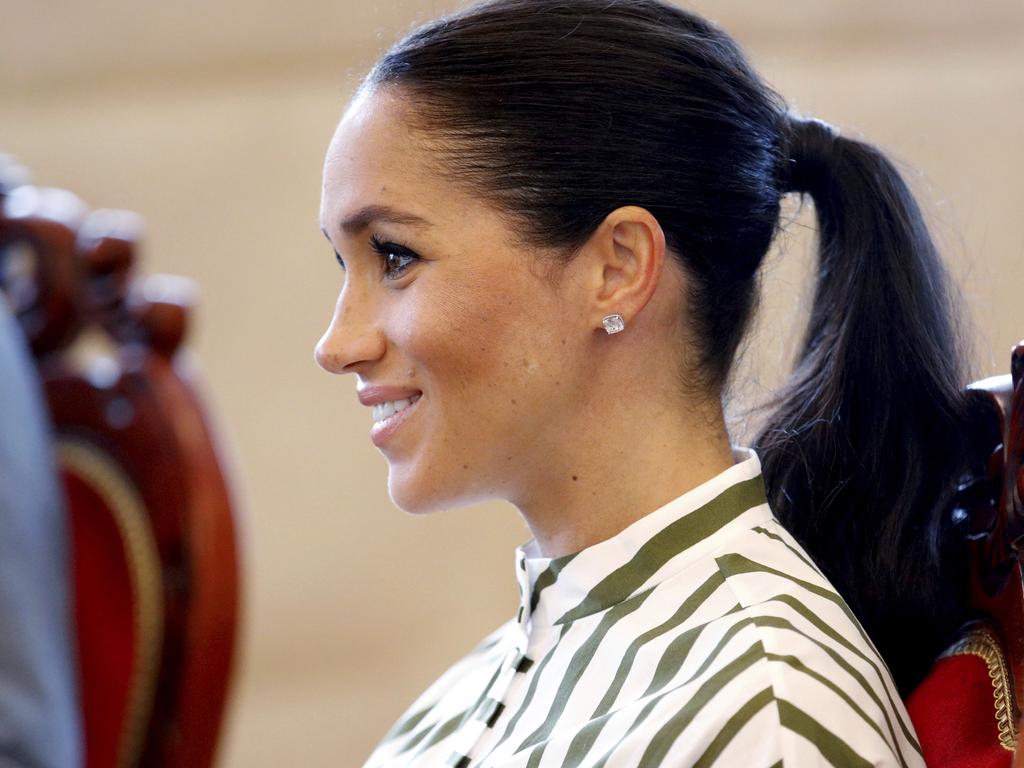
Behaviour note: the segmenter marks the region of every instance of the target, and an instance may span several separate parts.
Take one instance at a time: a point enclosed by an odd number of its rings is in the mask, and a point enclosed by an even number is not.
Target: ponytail
[[[894,166],[874,146],[842,137],[820,120],[789,121],[782,133],[789,150],[782,176],[783,189],[811,196],[818,220],[818,272],[809,322],[790,381],[770,406],[771,414],[755,445],[761,457],[770,503],[780,520],[808,550],[853,609],[889,664],[904,695],[918,682],[964,618],[959,553],[947,546],[950,523],[946,514],[956,481],[966,465],[963,429],[966,420],[965,373],[946,273],[916,202]]]

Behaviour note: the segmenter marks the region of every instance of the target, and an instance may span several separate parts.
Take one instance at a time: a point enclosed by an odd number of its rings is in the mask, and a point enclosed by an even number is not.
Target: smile
[[[410,398],[393,401],[384,402],[373,406],[372,411],[372,416],[375,426],[386,421],[395,414],[400,412],[414,403],[422,396],[418,394]]]
[[[371,430],[371,440],[377,448],[383,448],[394,434],[415,410],[415,405],[422,399],[422,394],[417,394],[410,398],[381,403],[374,406],[372,412],[374,423]]]

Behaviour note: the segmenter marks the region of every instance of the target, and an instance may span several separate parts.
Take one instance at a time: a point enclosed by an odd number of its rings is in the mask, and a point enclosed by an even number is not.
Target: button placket
[[[514,629],[514,642],[502,663],[500,672],[486,692],[485,696],[462,730],[462,735],[456,748],[450,755],[446,765],[461,768],[471,765],[473,752],[486,734],[493,728],[505,711],[507,695],[517,676],[524,674],[532,667],[533,661],[526,655],[529,642],[530,598],[530,586],[525,560],[519,556],[516,570],[520,596],[520,604]]]
[[[529,660],[518,647],[513,647],[506,656],[499,674],[486,692],[485,696],[462,729],[462,735],[456,748],[450,755],[447,765],[462,768],[471,764],[472,760],[471,756],[481,740],[497,722],[505,710],[505,699],[515,677],[530,666]]]

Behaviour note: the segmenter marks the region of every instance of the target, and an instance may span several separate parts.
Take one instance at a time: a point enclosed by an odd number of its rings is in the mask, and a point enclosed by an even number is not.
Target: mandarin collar
[[[768,521],[772,516],[768,508],[758,455],[750,448],[733,447],[734,465],[636,521],[614,536],[575,553],[555,558],[542,557],[534,539],[516,549],[516,570],[521,599],[518,620],[524,629],[553,625],[562,625],[605,610],[668,579],[716,548],[739,528],[745,529]]]

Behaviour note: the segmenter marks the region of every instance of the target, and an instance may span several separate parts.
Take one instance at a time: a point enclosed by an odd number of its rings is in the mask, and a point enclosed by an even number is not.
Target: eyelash
[[[370,239],[370,248],[382,256],[382,260],[385,271],[385,278],[391,280],[398,279],[414,263],[419,260],[419,256],[407,247],[395,242],[381,240],[377,235],[373,234]],[[387,271],[390,256],[394,256],[400,259],[409,259],[401,266],[396,268],[392,271]]]
[[[369,245],[371,249],[382,257],[382,262],[385,269],[385,279],[393,280],[397,279],[414,263],[420,259],[412,250],[398,243],[383,240],[375,234],[370,237]],[[386,270],[389,255],[411,260],[403,265],[389,272]],[[339,254],[335,251],[335,257],[342,269],[346,269],[344,262]]]

